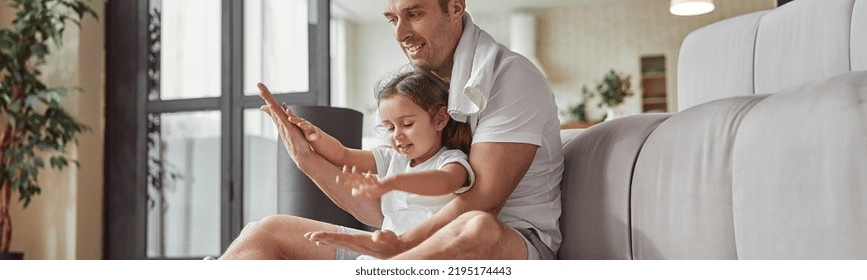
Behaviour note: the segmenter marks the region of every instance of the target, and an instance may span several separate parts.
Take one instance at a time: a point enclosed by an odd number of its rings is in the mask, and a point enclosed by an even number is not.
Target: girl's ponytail
[[[469,124],[456,121],[450,117],[448,122],[443,130],[442,137],[442,142],[445,147],[452,149],[458,149],[469,155],[472,142],[472,133]]]

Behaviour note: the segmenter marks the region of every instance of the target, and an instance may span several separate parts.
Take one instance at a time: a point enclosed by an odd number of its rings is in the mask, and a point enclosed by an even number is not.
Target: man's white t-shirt
[[[530,60],[505,48],[501,48],[495,65],[493,87],[484,110],[467,120],[473,131],[473,144],[488,142],[525,143],[535,145],[538,149],[529,169],[509,198],[498,216],[500,221],[514,228],[531,228],[536,230],[541,240],[555,253],[559,250],[562,239],[559,227],[559,218],[561,213],[560,184],[564,167],[557,109],[553,94],[544,76]]]
[[[384,218],[381,229],[388,230],[400,235],[422,223],[430,218],[457,195],[470,189],[475,180],[475,176],[468,162],[466,154],[459,150],[449,150],[444,147],[429,159],[413,167],[410,166],[410,161],[390,147],[386,146],[381,146],[372,149],[379,179],[400,174],[417,172],[427,170],[438,170],[451,163],[457,163],[467,168],[469,184],[460,188],[453,193],[439,196],[426,196],[400,191],[390,191],[381,197],[381,210]]]

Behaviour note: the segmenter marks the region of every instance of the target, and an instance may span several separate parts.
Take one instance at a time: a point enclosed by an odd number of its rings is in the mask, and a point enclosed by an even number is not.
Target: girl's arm
[[[398,190],[421,195],[427,195],[432,196],[449,194],[457,191],[461,188],[468,185],[469,179],[467,170],[460,164],[456,163],[450,163],[437,170],[428,170],[391,176],[383,179],[383,184],[387,189]]]
[[[335,138],[321,130],[310,122],[302,118],[296,116],[292,116],[287,119],[300,128],[310,144],[313,150],[318,153],[324,158],[336,166],[357,166],[362,172],[376,172],[376,164],[372,152],[370,151],[355,149],[346,147]],[[284,110],[288,110],[288,106],[284,105]]]
[[[288,117],[298,117],[286,106],[280,106],[263,84],[259,83],[260,94],[267,104],[261,108],[272,118],[282,141],[286,147],[289,155],[299,168],[303,172],[337,205],[351,214],[363,223],[376,227],[380,227],[383,219],[380,198],[359,198],[351,195],[351,189],[341,186],[335,182],[335,177],[340,174],[340,170],[320,154],[312,150],[310,143],[307,139],[311,134],[305,133],[295,124],[288,121]]]
[[[380,197],[386,193],[393,190],[398,190],[420,195],[435,196],[453,193],[465,186],[469,185],[469,173],[460,163],[455,162],[444,165],[441,169],[421,171],[390,176],[380,180],[374,174],[365,174],[356,169],[352,170],[344,169],[343,173],[339,175],[337,181],[342,185],[353,188],[351,195],[375,198]]]

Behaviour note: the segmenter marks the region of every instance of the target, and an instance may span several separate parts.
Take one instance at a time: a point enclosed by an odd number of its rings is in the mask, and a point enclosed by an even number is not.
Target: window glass
[[[158,23],[160,29],[158,41],[152,48],[158,48],[160,59],[159,73],[155,75],[160,84],[160,91],[159,96],[149,96],[150,100],[158,98],[164,100],[213,97],[221,95],[221,0],[162,0],[160,19]]]
[[[180,258],[210,255],[214,256],[220,254],[220,218],[221,208],[220,187],[221,143],[220,115],[218,111],[157,114],[148,114],[148,150],[147,155],[148,199],[147,258]]]
[[[244,184],[243,188],[244,196],[244,224],[257,221],[266,216],[277,213],[277,161],[279,153],[287,153],[284,145],[278,141],[277,129],[270,117],[257,108],[255,109],[245,109],[244,114]]]
[[[244,91],[246,95],[258,95],[257,82],[264,82],[273,93],[305,92],[309,91],[308,28],[308,5],[307,0],[255,0],[244,2]]]

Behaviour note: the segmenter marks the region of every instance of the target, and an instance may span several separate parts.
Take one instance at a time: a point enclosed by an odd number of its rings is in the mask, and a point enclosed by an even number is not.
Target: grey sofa
[[[867,0],[797,0],[772,10],[753,13],[715,23],[692,32],[682,43],[678,68],[679,113],[671,114],[647,114],[612,120],[585,130],[563,130],[565,166],[562,188],[563,211],[560,222],[563,236],[559,259],[867,259],[867,68]]]

